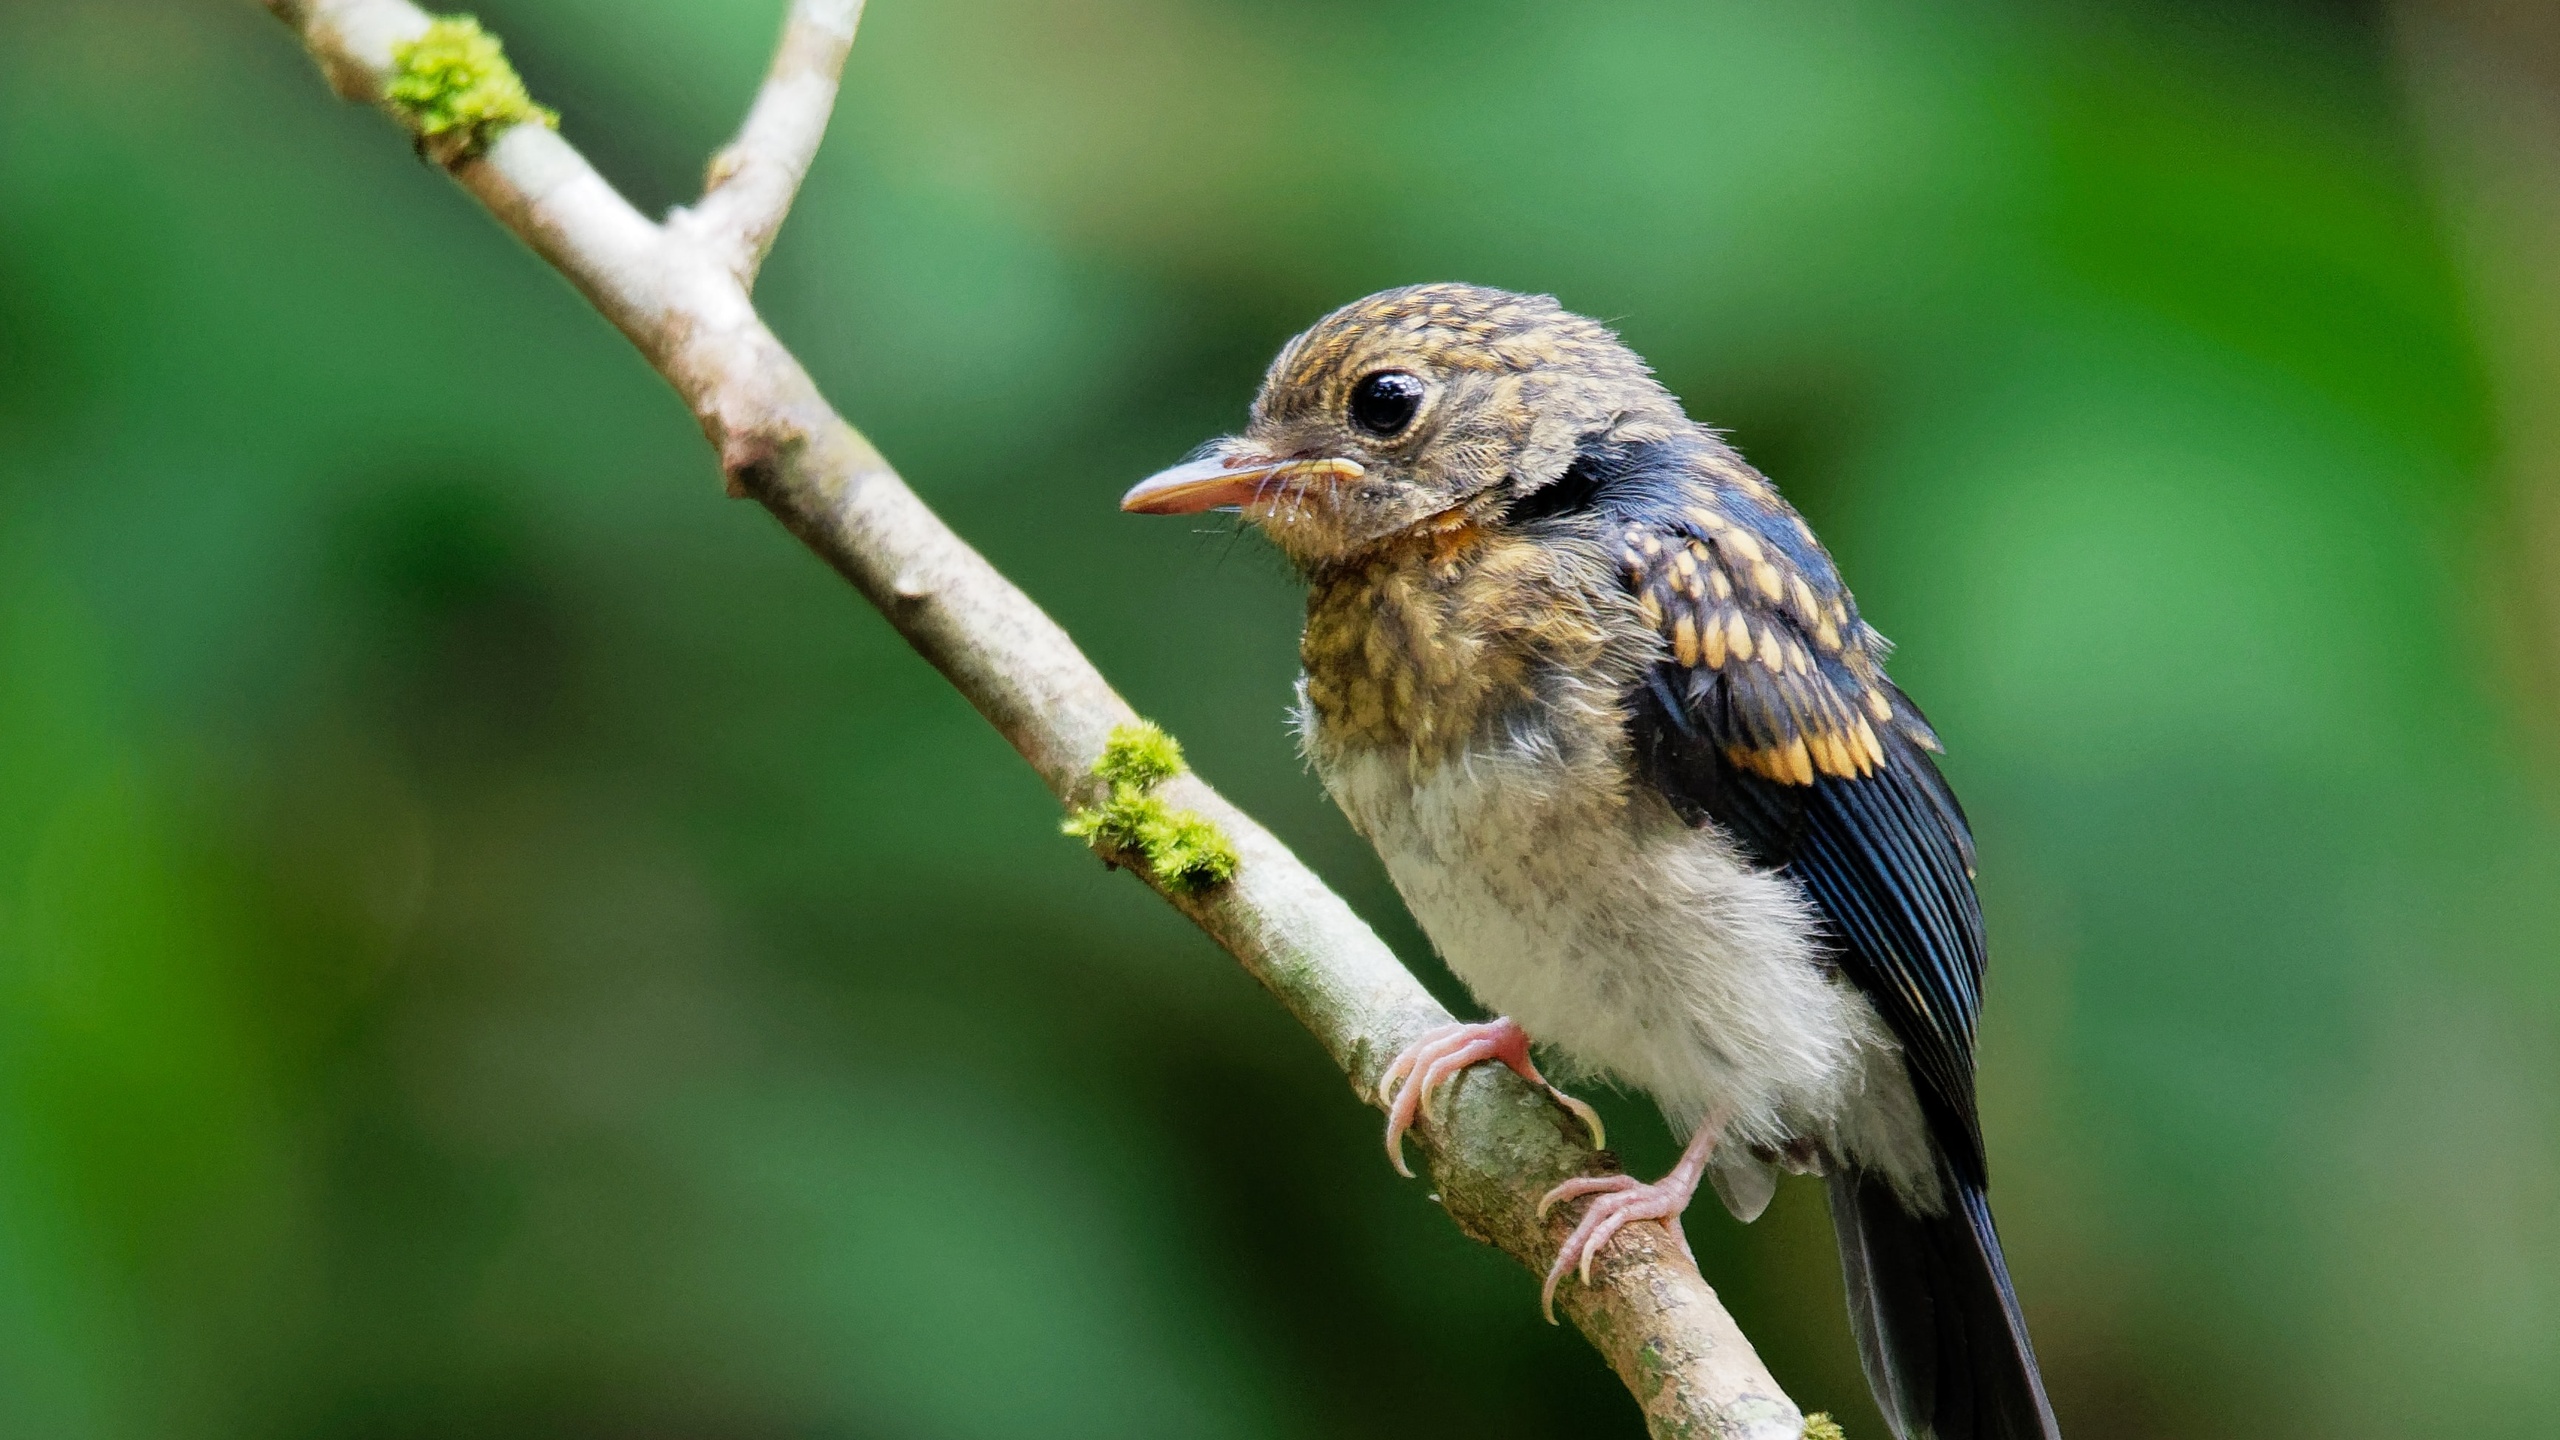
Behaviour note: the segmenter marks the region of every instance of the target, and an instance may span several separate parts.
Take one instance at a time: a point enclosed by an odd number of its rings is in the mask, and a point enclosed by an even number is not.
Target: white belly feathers
[[[1649,1092],[1683,1134],[1714,1114],[1727,1120],[1713,1175],[1729,1206],[1748,1220],[1765,1204],[1775,1179],[1748,1149],[1782,1150],[1791,1139],[1812,1139],[1929,1190],[1916,1106],[1896,1049],[1870,1005],[1820,958],[1815,914],[1792,881],[1750,867],[1713,828],[1691,828],[1650,792],[1625,795],[1617,763],[1597,756],[1570,765],[1544,745],[1478,750],[1416,775],[1403,754],[1364,749],[1333,753],[1310,731],[1308,747],[1334,800],[1381,855],[1400,893],[1446,962],[1486,1007],[1513,1018],[1567,1066]]]

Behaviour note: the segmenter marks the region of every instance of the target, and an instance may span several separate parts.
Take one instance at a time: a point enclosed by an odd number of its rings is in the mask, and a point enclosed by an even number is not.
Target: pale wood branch
[[[811,0],[793,5],[769,72],[735,140],[711,160],[704,197],[694,206],[669,216],[669,231],[690,237],[749,288],[819,148],[834,107],[839,80],[863,10],[863,0]]]
[[[1091,769],[1111,731],[1137,716],[1052,620],[931,513],[862,436],[838,415],[753,309],[747,290],[822,137],[861,0],[795,0],[774,67],[737,139],[713,165],[707,195],[661,227],[640,214],[556,132],[520,123],[448,167],[455,180],[568,279],[644,353],[690,407],[716,451],[731,492],[753,497],[861,592],[1007,738],[1064,804],[1096,799]],[[1197,894],[1158,891],[1227,950],[1313,1033],[1368,1104],[1384,1061],[1423,1032],[1451,1019],[1371,930],[1278,840],[1193,774],[1166,783],[1163,796],[1221,826],[1242,859],[1236,879]],[[1720,1302],[1661,1225],[1631,1225],[1602,1259],[1590,1288],[1567,1282],[1558,1303],[1627,1383],[1655,1436],[1796,1440],[1805,1424]],[[1502,1067],[1479,1066],[1451,1085],[1417,1134],[1439,1201],[1464,1231],[1543,1273],[1570,1223],[1569,1208],[1541,1221],[1535,1201],[1558,1180],[1615,1163],[1586,1146],[1578,1122]],[[425,33],[431,18],[406,0],[265,0],[298,34],[340,95],[380,103],[398,46]]]

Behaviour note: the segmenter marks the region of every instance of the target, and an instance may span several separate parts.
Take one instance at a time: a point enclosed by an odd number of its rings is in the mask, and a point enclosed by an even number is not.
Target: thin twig
[[[750,288],[820,145],[834,106],[839,80],[863,10],[863,0],[811,0],[793,5],[770,71],[735,140],[713,157],[702,201],[669,217],[669,231],[693,238]]]
[[[662,227],[641,216],[556,132],[520,123],[447,166],[457,181],[583,292],[639,348],[687,402],[717,452],[731,492],[755,498],[862,593],[1012,743],[1065,805],[1098,799],[1091,770],[1110,732],[1137,717],[1055,623],[931,513],[859,433],[837,414],[752,308],[747,289],[820,140],[860,8],[859,0],[795,0],[773,71],[737,139],[714,164],[707,196]],[[1242,860],[1235,880],[1195,893],[1157,890],[1230,952],[1314,1034],[1369,1104],[1380,1068],[1401,1046],[1450,1018],[1362,921],[1281,843],[1193,774],[1164,783],[1162,797],[1220,826]],[[1796,1440],[1805,1423],[1668,1232],[1651,1221],[1630,1226],[1598,1265],[1593,1286],[1568,1285],[1560,1304],[1630,1387],[1656,1436]],[[1536,1199],[1561,1179],[1611,1163],[1586,1147],[1579,1122],[1500,1066],[1470,1070],[1416,1132],[1441,1204],[1461,1228],[1543,1274],[1571,1216],[1537,1217]],[[426,33],[431,18],[406,0],[265,0],[302,40],[342,96],[379,103],[399,46]]]

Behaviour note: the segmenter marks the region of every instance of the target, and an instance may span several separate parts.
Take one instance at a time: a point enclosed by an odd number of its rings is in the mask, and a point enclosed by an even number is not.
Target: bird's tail
[[[2059,1440],[2059,1433],[2010,1280],[1983,1187],[1959,1181],[1942,1158],[1939,1176],[1949,1203],[1941,1216],[1912,1215],[1882,1175],[1837,1165],[1828,1176],[1829,1196],[1854,1330],[1874,1397],[1900,1440]]]

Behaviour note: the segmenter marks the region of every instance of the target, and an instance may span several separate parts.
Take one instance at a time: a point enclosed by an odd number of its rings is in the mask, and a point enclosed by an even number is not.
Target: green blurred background
[[[608,327],[370,114],[332,101],[284,31],[242,0],[12,0],[0,10],[0,1433],[50,1437],[564,1435],[676,1437],[1635,1436],[1633,1408],[1577,1337],[1539,1324],[1531,1279],[1465,1239],[1378,1155],[1376,1121],[1276,1007],[1165,908],[1068,842],[1030,773],[868,610],[756,509],[727,500],[684,410]],[[1384,285],[1450,277],[1553,292],[1623,333],[1811,513],[1943,730],[1978,827],[1995,958],[1983,1064],[2002,1215],[2061,1414],[2075,1437],[2550,1436],[2560,1414],[2560,8],[2523,0],[1701,3],[875,0],[833,133],[760,292],[776,327],[928,499],[1063,621],[1127,694],[1340,887],[1448,997],[1460,1000],[1283,733],[1298,603],[1279,564],[1227,527],[1118,517],[1123,486],[1235,422],[1275,344],[1326,308]],[[649,210],[681,200],[750,95],[780,16],[777,0],[507,0],[480,8],[574,140]],[[1881,1440],[1846,1334],[1819,1190],[1799,1182],[1748,1231],[1708,1205],[1691,1222],[1708,1270],[1793,1394]],[[1672,1152],[1643,1103],[1605,1102],[1640,1170]]]

